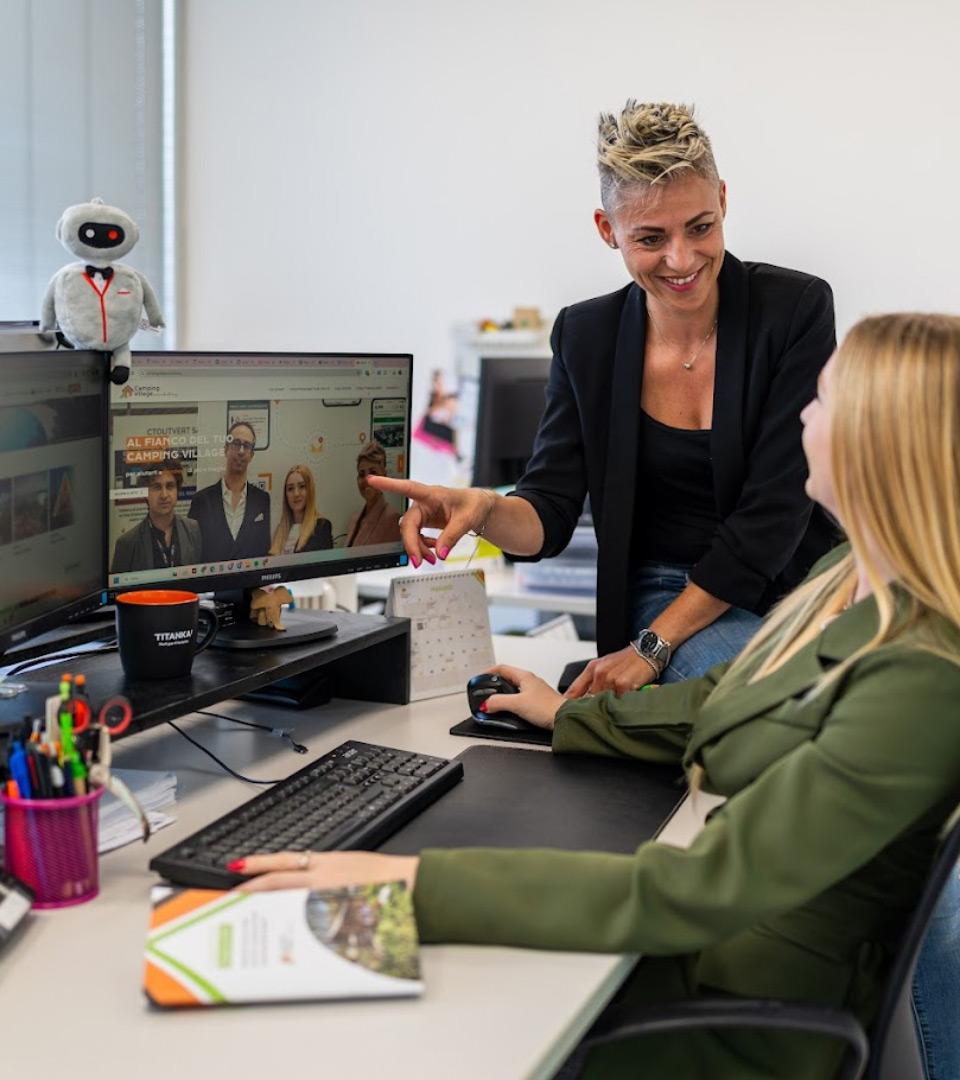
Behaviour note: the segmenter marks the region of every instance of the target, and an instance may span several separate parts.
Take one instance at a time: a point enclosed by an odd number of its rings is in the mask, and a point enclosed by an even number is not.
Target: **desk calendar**
[[[386,607],[386,614],[409,618],[411,622],[411,701],[464,691],[467,679],[495,664],[483,570],[470,571],[443,571],[392,579]]]

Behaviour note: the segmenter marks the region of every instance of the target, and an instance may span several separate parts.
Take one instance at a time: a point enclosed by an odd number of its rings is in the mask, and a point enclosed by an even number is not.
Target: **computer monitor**
[[[219,633],[215,645],[240,647],[287,644],[328,633],[333,623],[315,616],[289,620],[286,634],[253,625],[247,617],[251,590],[259,586],[406,564],[397,521],[404,507],[402,497],[379,494],[365,484],[370,471],[402,478],[408,476],[412,358],[409,354],[160,352],[135,354],[130,381],[114,390],[109,422],[109,595],[133,588],[177,588],[214,593],[229,631]]]
[[[481,357],[474,457],[473,482],[474,486],[495,487],[514,484],[521,476],[530,457],[535,437],[544,409],[546,388],[551,359],[539,357],[497,357]]]
[[[82,351],[45,352],[0,350],[0,585],[0,654],[62,624],[67,618],[99,607],[105,579],[106,467],[105,436],[109,385],[104,354]]]

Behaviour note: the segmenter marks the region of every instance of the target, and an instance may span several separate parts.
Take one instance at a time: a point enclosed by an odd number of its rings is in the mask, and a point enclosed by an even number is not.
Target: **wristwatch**
[[[631,645],[636,653],[650,664],[658,678],[666,668],[672,656],[673,648],[671,644],[660,636],[656,631],[647,628],[641,630],[635,640],[631,641]]]

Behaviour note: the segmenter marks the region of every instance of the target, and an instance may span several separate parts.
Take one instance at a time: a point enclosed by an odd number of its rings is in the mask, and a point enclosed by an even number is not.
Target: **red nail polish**
[[[429,551],[425,553],[425,558],[431,565],[435,565],[436,562],[436,558],[433,553]]]
[[[449,553],[449,547],[444,546],[437,549],[437,554],[441,560],[445,560]]]
[[[245,860],[241,858],[242,859],[235,859],[227,864],[227,868],[229,871],[238,873],[243,872],[245,865]]]
[[[483,712],[487,712],[487,702],[485,701],[481,703],[479,707],[479,711]]]
[[[411,561],[413,565],[414,569],[419,569],[421,562],[420,558],[415,556],[411,556]]]

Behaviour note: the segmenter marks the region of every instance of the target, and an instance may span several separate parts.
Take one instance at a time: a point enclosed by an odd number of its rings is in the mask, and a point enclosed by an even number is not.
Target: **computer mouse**
[[[471,717],[480,724],[492,726],[515,732],[527,730],[534,726],[515,714],[508,711],[499,711],[494,714],[487,714],[480,711],[480,705],[489,697],[496,694],[515,694],[520,692],[517,687],[499,675],[488,673],[482,673],[471,678],[467,685],[467,694]]]

